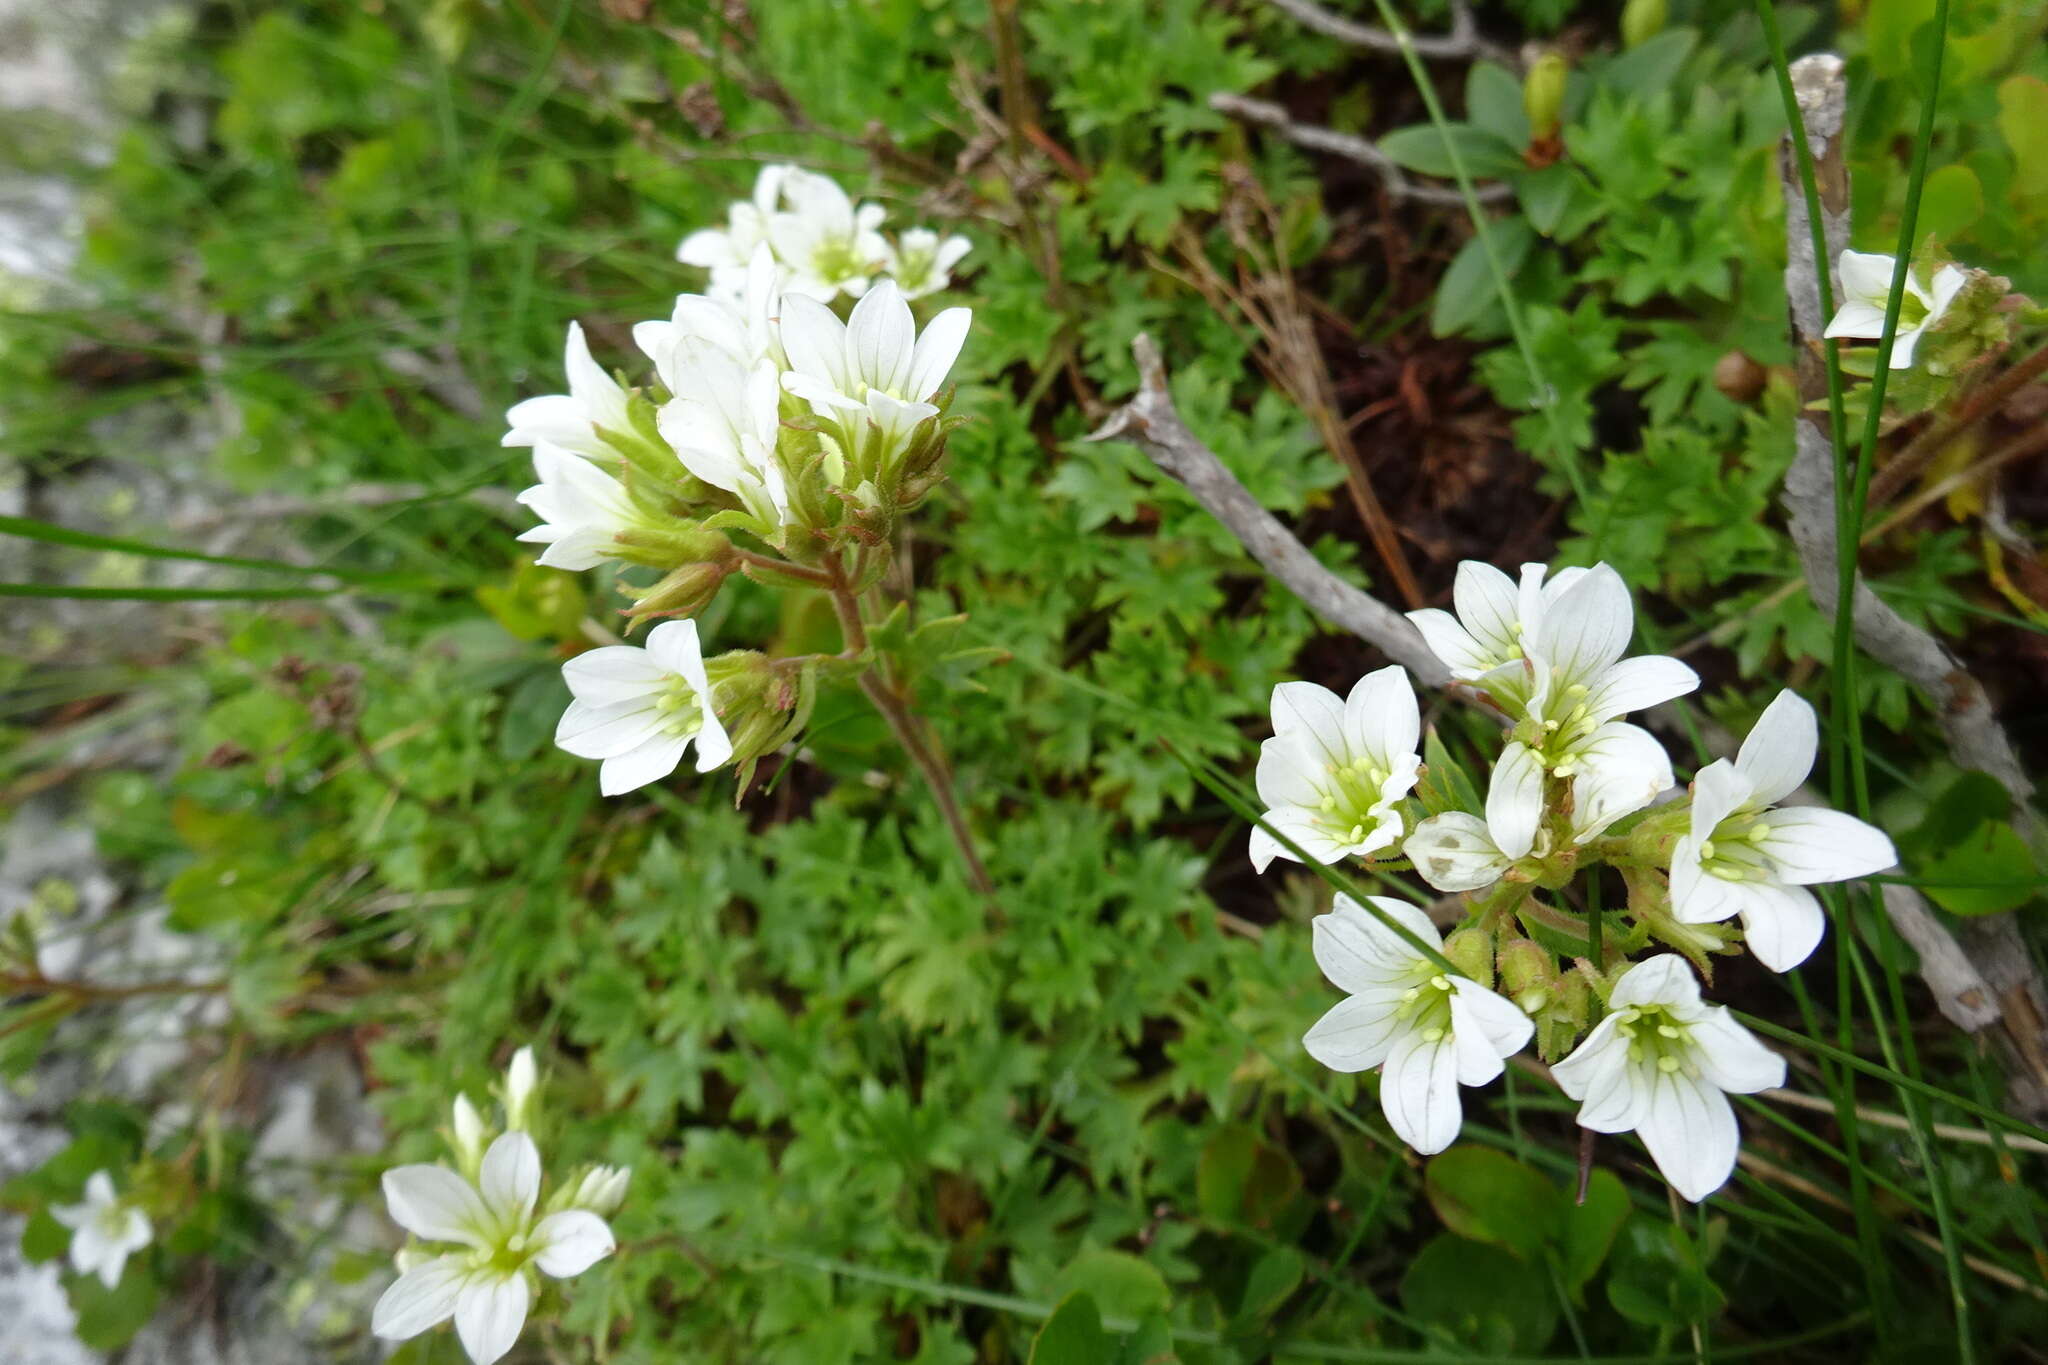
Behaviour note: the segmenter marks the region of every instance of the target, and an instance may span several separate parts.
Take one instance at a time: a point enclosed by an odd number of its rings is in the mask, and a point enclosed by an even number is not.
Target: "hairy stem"
[[[942,816],[975,891],[988,900],[993,912],[995,887],[979,853],[960,803],[950,767],[928,733],[928,727],[910,710],[898,685],[882,676],[885,667],[879,664],[862,672],[859,686],[889,727],[894,738],[920,772]],[[847,653],[865,651],[868,639],[857,596],[842,570],[833,561],[829,594],[841,626]]]

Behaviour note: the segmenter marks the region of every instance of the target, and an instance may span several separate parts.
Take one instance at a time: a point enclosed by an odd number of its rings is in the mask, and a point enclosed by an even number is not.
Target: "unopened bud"
[[[714,599],[732,569],[721,563],[705,562],[680,566],[649,587],[637,590],[627,587],[621,589],[634,596],[634,605],[626,612],[635,623],[657,617],[693,617],[705,609]]]
[[[1481,985],[1491,988],[1493,981],[1493,947],[1491,935],[1475,927],[1468,927],[1451,934],[1443,945],[1444,956],[1464,974]]]
[[[466,1094],[459,1094],[454,1102],[450,1143],[457,1160],[458,1168],[466,1175],[473,1177],[480,1166],[486,1142],[485,1124],[479,1112]]]
[[[1546,51],[1532,63],[1524,80],[1523,93],[1524,110],[1531,127],[1532,144],[1551,142],[1556,138],[1560,127],[1569,72],[1565,57],[1554,51]]]
[[[563,1186],[549,1202],[550,1211],[581,1209],[609,1218],[623,1203],[631,1178],[631,1168],[593,1164]]]
[[[1621,19],[1621,35],[1625,48],[1633,49],[1664,30],[1668,15],[1667,0],[1626,0]]]
[[[1502,989],[1526,1012],[1533,1014],[1546,1006],[1555,992],[1558,973],[1553,955],[1531,939],[1517,938],[1500,945],[1497,956]]]
[[[507,1131],[524,1131],[530,1127],[532,1103],[538,1082],[537,1067],[530,1047],[522,1047],[515,1054],[508,1067],[501,1095],[501,1099],[505,1110]]]

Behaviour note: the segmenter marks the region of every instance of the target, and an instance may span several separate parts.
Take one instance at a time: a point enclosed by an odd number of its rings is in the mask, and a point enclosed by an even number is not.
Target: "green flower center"
[[[811,266],[813,274],[819,279],[828,282],[835,282],[864,275],[867,263],[858,256],[851,241],[844,239],[831,239],[819,243],[812,253]]]
[[[1419,1032],[1426,1042],[1437,1043],[1450,1036],[1452,1029],[1451,1001],[1453,986],[1451,979],[1426,961],[1417,965],[1419,983],[1402,995],[1397,1014],[1411,1031]]]
[[[1711,837],[1700,841],[1699,854],[1702,869],[1724,881],[1767,880],[1772,876],[1771,864],[1759,845],[1769,836],[1769,828],[1758,819],[1759,812],[1744,809],[1722,820],[1713,831]]]
[[[1624,1009],[1617,1014],[1617,1030],[1627,1043],[1629,1061],[1633,1064],[1650,1067],[1664,1074],[1698,1075],[1689,1029],[1663,1006],[1652,1004]]]
[[[667,688],[655,701],[655,708],[660,717],[661,728],[669,735],[677,737],[693,737],[703,726],[702,710],[694,690],[683,678],[677,677],[671,680]]]
[[[1381,821],[1374,808],[1382,802],[1382,791],[1391,774],[1369,757],[1361,757],[1348,762],[1328,764],[1319,788],[1323,796],[1317,807],[1325,825],[1349,843],[1360,843]]]

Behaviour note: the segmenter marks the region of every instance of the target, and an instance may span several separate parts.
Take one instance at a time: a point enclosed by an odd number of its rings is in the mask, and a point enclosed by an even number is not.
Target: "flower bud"
[[[1533,62],[1524,80],[1523,95],[1524,110],[1531,127],[1532,143],[1548,143],[1556,138],[1560,127],[1569,71],[1565,58],[1555,51],[1546,51]]]
[[[481,1115],[466,1094],[458,1094],[453,1106],[452,1126],[449,1140],[459,1169],[471,1179],[479,1169],[486,1144],[486,1128]]]
[[[1468,927],[1455,932],[1446,939],[1443,950],[1445,956],[1463,973],[1479,984],[1490,988],[1493,983],[1493,947],[1491,935],[1475,927]]]
[[[634,597],[634,604],[626,613],[634,623],[657,617],[693,617],[705,609],[715,598],[725,579],[733,570],[724,564],[705,562],[680,566],[649,587],[637,590],[621,584],[621,590]]]
[[[1534,1016],[1551,1004],[1558,991],[1558,972],[1553,955],[1528,938],[1516,938],[1501,945],[1497,957],[1503,992],[1526,1013]]]
[[[1668,18],[1667,0],[1627,0],[1621,18],[1621,34],[1625,48],[1633,49],[1662,31]]]
[[[537,1067],[530,1047],[522,1047],[515,1054],[508,1067],[501,1096],[506,1116],[506,1131],[524,1131],[530,1127],[533,1098],[538,1082]]]
[[[581,1209],[609,1218],[623,1204],[631,1176],[631,1168],[593,1164],[564,1184],[549,1201],[549,1211]]]

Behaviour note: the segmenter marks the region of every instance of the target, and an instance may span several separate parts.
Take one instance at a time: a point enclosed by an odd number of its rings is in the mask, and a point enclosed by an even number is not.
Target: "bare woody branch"
[[[1822,614],[1834,614],[1838,593],[1834,452],[1819,400],[1826,392],[1819,271],[1836,261],[1849,236],[1849,182],[1842,147],[1847,101],[1844,62],[1833,54],[1815,54],[1791,63],[1790,73],[1804,128],[1788,132],[1780,157],[1781,188],[1786,207],[1788,259],[1785,281],[1805,412],[1795,426],[1795,459],[1787,475],[1781,499],[1811,598]],[[1944,643],[1889,608],[1859,577],[1854,584],[1852,614],[1857,644],[1872,658],[1901,675],[1928,700],[1953,758],[1960,766],[1988,773],[2012,795],[2022,830],[2038,848],[2044,831],[2030,804],[2034,790],[1982,687]],[[2048,1100],[2048,995],[2009,914],[1973,918],[1956,940],[1997,998],[2006,1037],[2033,1092],[2014,1097],[2036,1111]],[[1816,262],[1807,204],[1791,138],[1804,132],[1815,163],[1827,262]],[[1925,926],[1893,915],[1895,924],[1926,961]],[[1887,910],[1902,897],[1887,896]]]
[[[1221,522],[1256,560],[1321,617],[1378,648],[1430,687],[1444,687],[1449,681],[1449,674],[1405,616],[1327,570],[1286,527],[1258,503],[1208,446],[1188,428],[1172,402],[1160,353],[1148,335],[1140,334],[1131,342],[1141,378],[1139,392],[1091,434],[1089,440],[1125,439],[1136,445],[1162,470],[1184,485],[1203,507]]]
[[[1300,147],[1349,159],[1377,173],[1390,197],[1435,205],[1458,206],[1464,203],[1462,193],[1454,187],[1418,184],[1410,179],[1404,169],[1369,139],[1319,126],[1295,122],[1281,105],[1219,91],[1210,97],[1210,106],[1218,111],[1273,130]],[[1475,197],[1481,202],[1498,202],[1511,196],[1511,187],[1498,183],[1475,186]]]
[[[1402,29],[1390,29],[1364,24],[1325,9],[1309,0],[1266,0],[1270,6],[1288,15],[1307,29],[1364,50],[1397,55],[1406,50],[1424,58],[1455,59],[1485,57],[1512,64],[1507,50],[1481,37],[1470,5],[1464,0],[1451,0],[1451,31],[1440,35],[1413,35]]]

